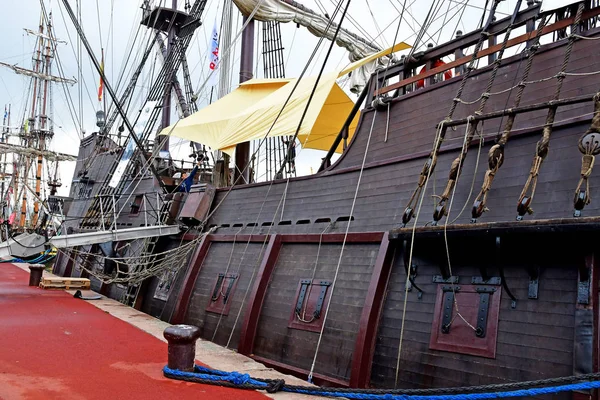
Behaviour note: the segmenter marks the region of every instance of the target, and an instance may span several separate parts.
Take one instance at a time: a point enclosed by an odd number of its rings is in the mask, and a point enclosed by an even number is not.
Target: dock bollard
[[[163,334],[168,343],[168,367],[171,369],[188,372],[194,371],[195,355],[196,341],[200,336],[200,329],[197,327],[189,325],[174,325],[165,329]]]
[[[45,265],[41,264],[31,264],[33,265],[29,265],[30,273],[29,282],[29,286],[39,286],[40,284],[43,273],[44,268],[45,270]]]

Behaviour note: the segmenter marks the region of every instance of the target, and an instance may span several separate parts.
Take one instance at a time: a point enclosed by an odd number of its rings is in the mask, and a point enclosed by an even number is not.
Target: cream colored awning
[[[299,81],[295,79],[253,79],[243,83],[234,91],[208,106],[173,125],[162,130],[160,135],[170,135],[207,145],[214,150],[221,150],[231,155],[237,144],[264,138],[267,133],[272,137],[294,135],[318,77],[305,77]],[[391,48],[365,58],[352,64],[347,68],[322,75],[299,131],[298,138],[302,147],[328,151],[354,105],[354,101],[336,84],[336,79],[369,62],[390,52]],[[349,138],[353,136],[359,117],[358,113],[350,125]],[[403,42],[394,46],[394,52],[410,47]],[[285,108],[283,107],[291,92],[292,94]],[[336,151],[341,152],[342,148],[341,144]]]

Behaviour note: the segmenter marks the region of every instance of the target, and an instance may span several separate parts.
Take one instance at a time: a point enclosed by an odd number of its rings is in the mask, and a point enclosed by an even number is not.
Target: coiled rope
[[[254,378],[247,374],[236,372],[227,372],[196,365],[193,372],[186,372],[172,369],[167,366],[163,367],[163,374],[167,378],[189,382],[215,385],[248,390],[264,390],[271,394],[279,391],[327,397],[342,397],[347,399],[372,400],[473,400],[537,396],[542,395],[600,388],[600,373],[596,373],[523,382],[463,387],[424,389],[367,389],[335,388],[289,385],[280,379],[264,379]]]

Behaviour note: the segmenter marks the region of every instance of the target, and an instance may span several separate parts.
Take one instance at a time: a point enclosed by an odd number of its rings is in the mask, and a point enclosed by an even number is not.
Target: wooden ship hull
[[[212,199],[207,192],[177,194],[169,211],[173,221],[209,216],[202,232],[192,230],[159,240],[159,249],[172,249],[187,241],[200,240],[198,245],[165,290],[158,277],[146,279],[136,298],[135,307],[171,323],[185,323],[200,326],[203,338],[239,351],[277,369],[306,377],[312,369],[315,383],[351,387],[449,387],[532,380],[594,372],[599,369],[597,233],[600,226],[600,188],[592,172],[590,198],[581,217],[573,218],[573,200],[581,172],[580,136],[589,128],[594,111],[594,96],[600,87],[600,55],[597,40],[575,40],[569,62],[565,79],[557,109],[548,153],[540,170],[531,214],[516,222],[518,198],[527,179],[556,86],[554,76],[561,68],[569,39],[559,39],[538,48],[528,80],[540,82],[526,86],[505,151],[505,158],[489,193],[486,213],[472,223],[471,209],[487,168],[488,152],[504,125],[515,96],[527,60],[521,53],[503,59],[490,92],[505,92],[489,97],[479,125],[483,141],[473,140],[454,194],[449,220],[443,219],[435,226],[430,223],[437,198],[446,186],[452,162],[461,153],[467,117],[475,115],[479,103],[458,105],[424,195],[415,229],[413,219],[402,229],[402,216],[433,146],[438,122],[443,121],[463,79],[465,60],[460,52],[479,41],[479,30],[427,51],[419,60],[420,65],[448,54],[457,54],[459,76],[406,93],[402,87],[414,75],[403,63],[389,69],[387,77],[401,83],[379,82],[380,74],[372,75],[358,127],[349,146],[334,164],[315,175],[218,189]],[[484,94],[494,65],[474,70],[467,79],[461,99],[472,102]],[[60,257],[55,266],[56,274],[78,276],[85,259]],[[600,29],[591,26],[599,11],[585,10],[583,20],[591,24],[579,34],[588,38],[600,38]],[[532,32],[539,5],[519,13],[517,23]],[[92,281],[98,290],[113,297],[123,296],[124,287]],[[488,31],[500,42],[511,17],[493,23]],[[74,200],[69,217],[83,217],[90,200]],[[121,217],[116,224],[146,225],[141,214]],[[380,105],[371,101],[388,86],[393,99]],[[572,23],[572,16],[547,25],[557,33]],[[157,189],[156,181],[149,177],[135,190],[140,193]],[[82,144],[80,160],[94,147],[93,139]],[[98,169],[95,183],[101,182],[104,171]]]

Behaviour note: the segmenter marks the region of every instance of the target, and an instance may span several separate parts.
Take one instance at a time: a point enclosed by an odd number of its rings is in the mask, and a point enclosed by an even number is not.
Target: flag
[[[208,81],[208,86],[215,86],[217,82],[218,77],[217,75],[219,63],[219,33],[218,33],[216,17],[215,19],[211,37],[211,51],[209,55],[209,73],[211,74]]]
[[[100,78],[98,92],[98,101],[100,102],[102,101],[103,89],[104,84],[103,82],[102,75],[104,72],[104,53],[102,48],[101,59],[101,64],[100,69],[101,73]]]

